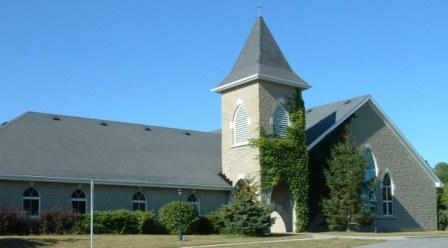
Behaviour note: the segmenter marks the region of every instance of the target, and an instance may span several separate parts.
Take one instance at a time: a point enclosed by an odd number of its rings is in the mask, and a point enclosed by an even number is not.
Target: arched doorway
[[[274,210],[271,217],[275,218],[275,223],[271,228],[271,232],[278,233],[293,232],[293,203],[292,198],[287,186],[284,184],[280,184],[273,188],[271,195],[271,202],[274,206]]]

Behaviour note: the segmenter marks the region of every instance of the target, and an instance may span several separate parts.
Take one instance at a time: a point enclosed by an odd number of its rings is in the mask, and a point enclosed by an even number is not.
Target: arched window
[[[365,158],[367,163],[364,178],[365,185],[363,191],[362,200],[363,198],[364,209],[372,213],[377,214],[377,208],[378,200],[377,194],[378,196],[377,187],[373,185],[373,181],[376,177],[377,173],[376,165],[376,161],[372,152],[370,148],[366,148],[364,152]]]
[[[386,174],[383,179],[382,184],[382,199],[383,211],[383,215],[393,215],[393,207],[392,188],[392,183],[389,174]]]
[[[73,211],[79,213],[83,214],[86,213],[86,208],[87,202],[85,193],[79,189],[77,189],[77,190],[73,192],[71,196],[72,208]]]
[[[249,138],[248,117],[247,111],[245,109],[242,105],[239,105],[236,110],[234,116],[233,120],[234,126],[234,145],[240,145],[245,144],[247,143]]]
[[[274,112],[273,119],[273,135],[276,137],[285,137],[286,135],[286,131],[289,125],[289,116],[288,112],[284,107],[282,104],[279,104],[275,110]]]
[[[132,203],[132,208],[133,210],[137,210],[145,212],[146,210],[146,199],[144,195],[140,192],[138,192],[134,194]]]
[[[37,216],[39,215],[40,205],[40,196],[37,190],[31,187],[24,191],[24,192],[22,196],[23,202],[23,210],[27,212],[28,215],[33,216]]]
[[[199,214],[200,214],[200,203],[199,199],[196,194],[192,194],[187,198],[187,202],[191,204],[194,204],[196,207]]]
[[[366,173],[364,177],[365,182],[366,181],[369,181],[375,178],[377,174],[376,164],[374,156],[370,148],[366,148],[364,152],[365,157],[367,164]]]

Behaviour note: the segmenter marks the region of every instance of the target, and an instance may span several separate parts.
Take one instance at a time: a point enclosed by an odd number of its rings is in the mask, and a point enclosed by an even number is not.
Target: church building
[[[250,140],[259,137],[261,130],[280,136],[285,132],[289,124],[287,101],[299,89],[304,91],[312,87],[293,71],[262,17],[258,17],[235,64],[227,76],[211,91],[221,94],[221,131],[204,132],[44,113],[28,112],[0,125],[0,207],[27,211],[29,215],[38,217],[44,208],[72,209],[85,214],[90,208],[90,182],[94,183],[94,210],[129,209],[147,211],[157,211],[163,205],[178,199],[180,193],[183,200],[196,205],[200,214],[207,214],[230,201],[232,187],[241,179],[260,180],[259,150],[250,145]],[[354,144],[364,152],[368,166],[366,178],[377,178],[379,183],[377,193],[368,200],[376,213],[375,228],[379,231],[437,230],[437,205],[436,190],[443,185],[427,164],[377,103],[371,95],[365,95],[306,109],[306,132],[311,171],[319,166],[319,148],[342,125],[346,125]],[[285,185],[281,185],[262,195],[262,200],[275,205],[273,215],[276,219],[272,232],[294,232],[295,213],[292,198]],[[316,174],[311,177],[311,194],[318,192],[322,182],[322,175]],[[311,225],[318,225],[322,215],[315,211],[311,218]],[[310,205],[316,210],[318,204]]]

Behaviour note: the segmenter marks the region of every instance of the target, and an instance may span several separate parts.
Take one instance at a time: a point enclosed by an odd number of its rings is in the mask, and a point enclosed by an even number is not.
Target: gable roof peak
[[[301,78],[293,71],[275,40],[272,34],[266,24],[262,16],[258,16],[254,25],[241,51],[237,60],[232,69],[225,79],[211,91],[220,92],[239,85],[258,79],[305,89],[310,88],[310,85]]]

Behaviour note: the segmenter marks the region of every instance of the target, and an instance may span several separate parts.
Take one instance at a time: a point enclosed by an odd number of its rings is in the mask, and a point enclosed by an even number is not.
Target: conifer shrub
[[[193,223],[198,217],[198,213],[197,208],[193,204],[185,203],[186,202],[180,203],[176,201],[167,204],[162,207],[159,212],[159,221],[166,229],[170,234],[176,234],[179,232],[179,228],[182,228],[182,232],[185,234],[190,234],[195,232]]]
[[[370,213],[363,211],[363,205],[361,195],[364,185],[364,178],[366,163],[363,156],[351,142],[349,136],[345,135],[343,141],[336,143],[331,150],[331,154],[328,163],[329,167],[325,171],[325,177],[329,191],[328,197],[323,200],[323,212],[326,218],[329,230],[345,230],[352,224],[366,225],[370,224],[373,219]]]
[[[225,231],[225,226],[222,207],[208,214],[206,217],[209,221],[211,225],[212,229],[212,233],[224,233]]]
[[[260,236],[268,233],[270,228],[274,222],[273,218],[271,218],[271,213],[273,209],[269,206],[257,200],[256,190],[249,180],[240,180],[234,189],[233,199],[229,204],[224,206],[221,210],[221,215],[224,226],[221,230],[225,233],[253,236]]]

